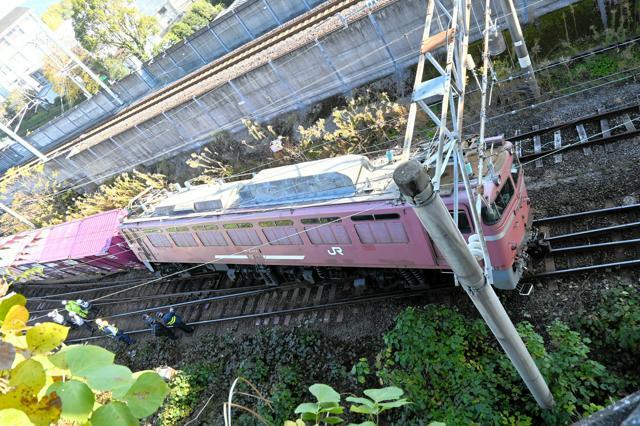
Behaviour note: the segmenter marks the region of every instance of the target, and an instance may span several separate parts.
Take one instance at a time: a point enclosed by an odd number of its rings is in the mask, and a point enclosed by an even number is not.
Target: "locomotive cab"
[[[484,180],[481,202],[480,216],[492,264],[494,286],[503,289],[514,289],[523,273],[526,262],[525,250],[531,227],[531,212],[522,170],[509,142],[505,142],[489,174]]]

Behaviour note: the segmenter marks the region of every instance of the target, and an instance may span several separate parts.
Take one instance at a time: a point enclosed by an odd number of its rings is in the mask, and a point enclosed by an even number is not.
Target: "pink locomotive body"
[[[372,164],[365,156],[348,155],[340,157],[263,170],[249,180],[191,187],[164,195],[160,201],[137,216],[128,216],[125,210],[115,210],[54,226],[21,233],[0,239],[0,270],[17,273],[36,266],[44,269],[36,278],[61,278],[115,272],[163,264],[203,264],[215,270],[227,271],[232,276],[237,271],[254,271],[267,282],[275,283],[279,275],[313,282],[314,271],[319,276],[318,268],[347,268],[352,271],[410,271],[415,276],[427,270],[449,270],[447,266],[417,218],[411,206],[405,203],[391,179],[395,164],[382,163]],[[489,173],[480,179],[471,172],[472,185],[483,188],[481,219],[490,259],[493,282],[497,288],[512,289],[518,283],[526,262],[526,245],[529,234],[531,213],[522,169],[515,163],[510,143],[499,140],[493,144]],[[467,241],[475,233],[469,201],[461,184],[458,188],[458,228]],[[442,177],[440,195],[454,217],[453,167],[449,166]]]
[[[287,270],[303,271],[307,268],[321,267],[372,268],[425,270],[448,270],[447,265],[439,255],[411,207],[401,200],[391,178],[392,164],[373,165],[363,156],[351,155],[265,170],[247,181],[193,187],[170,195],[156,206],[153,213],[125,219],[120,230],[136,256],[148,265],[167,263],[180,264],[207,264],[216,269],[225,270],[251,265],[271,275]],[[522,273],[531,212],[521,169],[515,163],[509,142],[496,145],[491,174],[483,178],[485,200],[481,215],[492,266],[494,286],[501,288],[514,288]],[[474,232],[469,203],[461,186],[458,199],[458,227],[466,239]],[[453,216],[453,182],[444,174],[441,195]]]

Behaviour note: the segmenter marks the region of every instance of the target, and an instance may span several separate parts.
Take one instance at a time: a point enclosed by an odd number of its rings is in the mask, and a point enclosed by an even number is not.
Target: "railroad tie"
[[[303,300],[302,301],[301,306],[306,306],[309,300],[309,299],[311,292],[311,287],[307,287],[303,296]],[[297,322],[300,323],[303,321],[305,315],[304,312],[297,315]]]
[[[542,151],[541,140],[540,136],[536,134],[533,138],[534,149],[534,153],[539,153]],[[540,157],[539,159],[536,159],[535,164],[536,168],[540,168],[543,167],[543,161]],[[534,130],[538,130],[539,126],[535,125],[533,127]]]
[[[557,129],[554,133],[554,149],[558,150],[562,148],[562,144],[561,131]],[[554,154],[554,163],[558,163],[562,162],[562,154]]]
[[[317,305],[321,302],[324,289],[327,285],[322,285],[318,287],[317,288],[317,292],[313,302],[313,305]],[[313,311],[308,321],[312,323],[315,322],[318,316],[318,312],[317,311]]]
[[[336,284],[331,284],[327,301],[330,303],[334,301],[335,301],[336,288]],[[323,321],[324,322],[326,323],[330,321],[331,314],[331,310],[327,309],[324,314]]]
[[[632,132],[636,130],[636,128],[628,113],[626,113],[622,115],[622,120],[623,118],[624,125],[627,131],[628,132]]]
[[[260,314],[264,312],[266,307],[267,302],[271,294],[267,293],[260,296],[258,304],[256,311],[256,313]],[[258,326],[261,324],[262,319],[259,316],[255,321],[255,325]]]
[[[609,119],[603,118],[600,119],[601,136],[602,138],[606,138],[611,136],[611,132],[608,120]],[[608,152],[613,152],[614,150],[613,146],[610,144],[605,144],[605,151]],[[604,112],[604,108],[598,108],[598,113],[602,113]]]
[[[299,290],[300,289],[296,287],[293,292],[287,303],[285,304],[285,308],[288,308],[293,306],[298,297]],[[290,324],[291,318],[291,314],[286,314],[283,323],[284,326],[288,326]]]
[[[587,134],[583,124],[576,125],[576,129],[579,137],[580,143],[586,143],[588,140]],[[582,148],[585,155],[591,155],[592,153],[591,147],[586,146]]]

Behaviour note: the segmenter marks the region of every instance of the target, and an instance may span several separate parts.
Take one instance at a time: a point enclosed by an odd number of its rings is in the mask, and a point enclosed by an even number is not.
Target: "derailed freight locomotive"
[[[154,195],[152,202],[140,202],[128,212],[117,210],[51,227],[21,233],[0,239],[0,270],[17,273],[38,265],[42,269],[32,279],[61,279],[129,270],[146,266],[151,269],[167,267],[173,270],[188,269],[196,265],[225,272],[231,277],[265,281],[271,284],[303,280],[315,282],[329,276],[342,278],[353,277],[357,285],[371,279],[381,285],[391,281],[390,276],[398,276],[410,285],[424,284],[448,271],[448,266],[418,220],[411,206],[405,203],[391,178],[396,165],[382,158],[372,162],[362,155],[347,155],[339,157],[262,170],[249,180],[193,186]],[[529,237],[531,212],[524,177],[509,142],[493,139],[487,174],[480,180],[471,166],[469,171],[472,185],[483,187],[481,219],[492,267],[494,286],[512,290],[519,281],[526,263],[526,248]],[[458,196],[458,228],[467,241],[475,232],[471,216],[471,206],[461,185],[455,192],[451,164],[441,178],[440,194],[453,216],[454,196]],[[476,164],[477,160],[469,157],[469,164]]]
[[[383,159],[373,162],[361,155],[346,155],[339,157],[267,169],[244,181],[226,182],[182,188],[145,207],[140,214],[127,216],[121,226],[121,233],[137,257],[149,267],[167,264],[205,264],[211,269],[226,271],[232,279],[242,274],[274,284],[284,281],[305,280],[312,282],[338,270],[349,273],[360,282],[365,278],[384,283],[386,275],[397,272],[414,284],[428,282],[431,271],[448,271],[448,266],[428,236],[411,207],[403,201],[392,179],[392,173],[396,166]],[[491,261],[494,286],[505,289],[515,289],[526,263],[526,246],[529,236],[531,212],[524,177],[509,142],[494,139],[488,173],[480,180],[471,172],[472,185],[483,187],[482,225]],[[470,212],[471,206],[462,187],[458,192],[458,228],[467,240],[475,233]],[[452,164],[441,178],[440,194],[452,214],[455,205]]]

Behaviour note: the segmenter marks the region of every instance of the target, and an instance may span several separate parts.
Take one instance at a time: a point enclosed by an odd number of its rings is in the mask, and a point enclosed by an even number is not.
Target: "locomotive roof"
[[[168,194],[153,209],[136,216],[132,215],[124,222],[131,222],[161,220],[183,216],[193,217],[215,214],[253,212],[268,209],[313,206],[329,203],[337,204],[355,201],[364,201],[383,198],[392,199],[399,195],[391,177],[397,163],[388,163],[384,157],[373,161],[362,155],[345,155],[337,157],[312,161],[266,169],[259,172],[250,179],[236,182],[222,182],[188,187]],[[491,142],[498,142],[487,153],[490,158],[496,173],[500,173],[508,156],[511,144],[503,144],[502,138],[492,138]],[[453,166],[449,163],[441,179],[441,196],[451,195],[453,188]],[[465,156],[474,166],[476,174],[477,156],[474,149],[469,149]],[[485,173],[490,173],[488,166]]]
[[[131,217],[130,220],[138,220],[144,217],[151,219],[181,215],[221,213],[226,211],[251,210],[283,206],[316,204],[342,198],[348,199],[354,196],[385,192],[389,186],[394,165],[388,164],[373,165],[365,155],[346,155],[337,157],[266,169],[259,172],[249,180],[235,182],[210,184],[194,186],[169,194],[157,204],[152,212],[144,213],[138,218]]]

